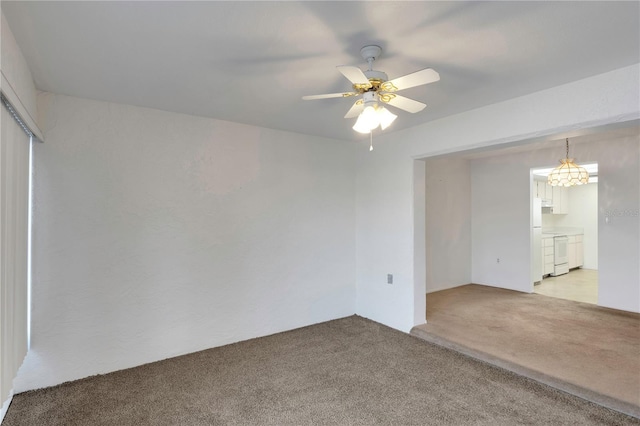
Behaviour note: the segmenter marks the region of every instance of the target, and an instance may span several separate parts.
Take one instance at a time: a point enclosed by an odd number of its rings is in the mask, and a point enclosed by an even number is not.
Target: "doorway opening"
[[[581,164],[589,173],[589,180],[587,184],[568,187],[551,186],[547,181],[547,176],[553,167],[531,169],[532,183],[532,269],[533,292],[547,296],[587,303],[598,304],[598,163]]]
[[[424,166],[418,161],[425,176],[425,181],[414,182],[414,269],[414,312],[421,311],[426,296],[427,322],[429,315],[429,294],[472,283],[527,293],[541,292],[545,289],[533,283],[560,281],[577,278],[581,271],[593,270],[586,279],[596,284],[597,291],[591,290],[592,300],[597,296],[597,305],[615,309],[637,312],[637,251],[637,179],[638,121],[630,123],[587,129],[580,135],[572,138],[580,164],[597,163],[599,172],[591,174],[601,180],[567,189],[568,197],[586,200],[575,193],[592,190],[592,203],[600,208],[569,207],[570,215],[545,213],[541,227],[582,227],[583,265],[575,268],[566,276],[552,277],[550,273],[540,274],[540,278],[532,279],[532,256],[537,252],[542,260],[542,250],[532,250],[532,201],[536,194],[532,169],[554,165],[565,153],[561,146],[568,134],[491,149],[477,149],[422,158]],[[576,214],[591,215],[593,226],[562,224]]]

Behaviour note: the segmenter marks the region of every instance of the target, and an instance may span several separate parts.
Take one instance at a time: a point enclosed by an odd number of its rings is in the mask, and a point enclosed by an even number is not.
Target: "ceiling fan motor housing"
[[[366,70],[368,71],[364,71],[365,76],[370,80],[372,79],[379,80],[383,82],[387,81],[389,79],[388,78],[387,74],[381,71],[373,70]]]

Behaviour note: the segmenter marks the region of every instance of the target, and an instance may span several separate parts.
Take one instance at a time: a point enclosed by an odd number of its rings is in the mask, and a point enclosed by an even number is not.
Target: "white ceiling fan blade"
[[[357,95],[357,93],[353,92],[346,92],[344,93],[335,93],[329,94],[315,95],[311,95],[303,96],[302,99],[305,100],[311,100],[324,99],[333,98],[348,97]]]
[[[337,66],[336,68],[353,84],[367,85],[371,87],[369,80],[361,69],[357,67],[352,66],[348,66],[342,65],[344,66]]]
[[[422,110],[426,107],[426,104],[407,98],[402,96],[396,95],[391,94],[392,98],[387,102],[388,104],[411,113],[416,113]]]
[[[357,100],[352,106],[349,110],[344,117],[345,118],[352,118],[356,117],[361,113],[364,108],[364,104],[361,100]]]
[[[430,68],[427,68],[386,82],[382,84],[381,89],[386,92],[392,92],[409,88],[434,82],[440,80],[439,74],[434,70]]]

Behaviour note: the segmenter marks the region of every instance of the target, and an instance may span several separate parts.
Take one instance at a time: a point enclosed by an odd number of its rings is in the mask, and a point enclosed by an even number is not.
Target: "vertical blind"
[[[29,207],[30,148],[32,141],[31,135],[2,96],[0,123],[0,139],[1,143],[0,158],[0,313],[0,405],[10,396],[13,380],[27,352],[28,346],[28,291]]]

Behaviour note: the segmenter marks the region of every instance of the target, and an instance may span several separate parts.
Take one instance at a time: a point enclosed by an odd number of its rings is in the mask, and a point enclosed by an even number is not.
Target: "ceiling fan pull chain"
[[[372,139],[373,131],[370,131],[370,146],[369,151],[373,151],[373,144]]]

